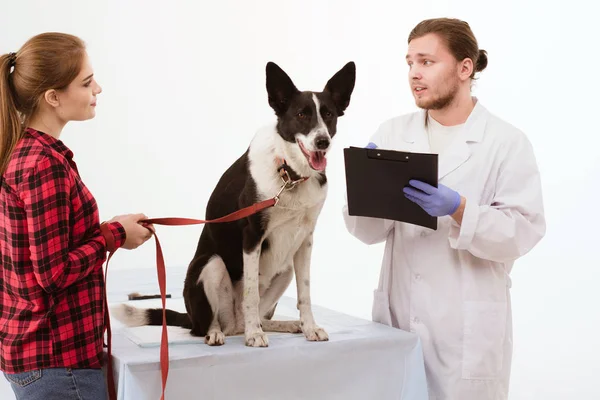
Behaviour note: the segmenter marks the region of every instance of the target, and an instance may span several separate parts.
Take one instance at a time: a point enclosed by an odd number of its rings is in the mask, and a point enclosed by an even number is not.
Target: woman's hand
[[[141,214],[128,214],[114,217],[107,222],[119,222],[123,227],[126,233],[125,242],[122,247],[126,249],[135,249],[151,238],[154,231],[153,225],[149,224],[140,223],[141,220],[148,219],[147,215]]]

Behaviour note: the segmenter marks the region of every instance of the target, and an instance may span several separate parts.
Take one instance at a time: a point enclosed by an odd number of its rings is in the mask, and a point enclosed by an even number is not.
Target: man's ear
[[[474,69],[474,65],[472,60],[469,58],[465,58],[459,65],[459,75],[461,80],[466,80],[470,78],[472,74]]]
[[[44,101],[52,107],[58,107],[60,104],[58,93],[55,89],[48,89],[44,94]]]

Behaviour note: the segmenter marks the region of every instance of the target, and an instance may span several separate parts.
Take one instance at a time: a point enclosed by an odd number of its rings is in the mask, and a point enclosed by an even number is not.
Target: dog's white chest
[[[283,201],[269,211],[269,220],[265,239],[269,243],[261,255],[260,266],[261,277],[268,279],[284,271],[293,266],[294,257],[300,247],[305,240],[310,240],[322,203],[319,203],[307,209],[304,204],[300,209],[289,207],[297,201]]]

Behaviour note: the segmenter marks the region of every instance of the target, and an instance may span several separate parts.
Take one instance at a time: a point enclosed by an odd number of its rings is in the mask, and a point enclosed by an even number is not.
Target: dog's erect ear
[[[268,102],[278,116],[284,114],[288,109],[292,96],[299,92],[298,90],[288,75],[276,64],[272,62],[268,62],[266,66],[266,85],[268,96]]]
[[[348,62],[345,66],[334,75],[326,84],[324,91],[330,93],[337,109],[338,116],[342,116],[349,104],[351,95],[355,86],[356,72],[355,62]]]

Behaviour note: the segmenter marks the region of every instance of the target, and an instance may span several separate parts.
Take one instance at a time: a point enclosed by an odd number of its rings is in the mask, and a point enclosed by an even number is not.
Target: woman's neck
[[[30,120],[28,124],[28,127],[47,134],[52,136],[57,139],[60,137],[62,130],[66,124],[62,121],[56,116],[52,114],[40,112],[34,115]]]

